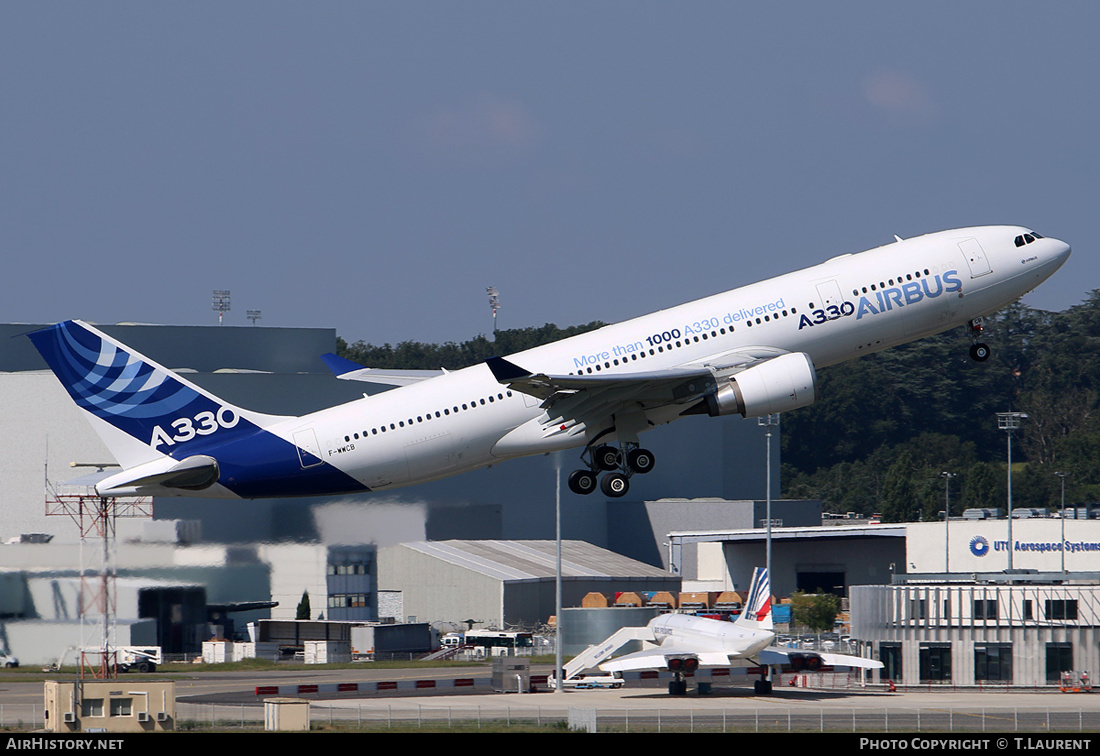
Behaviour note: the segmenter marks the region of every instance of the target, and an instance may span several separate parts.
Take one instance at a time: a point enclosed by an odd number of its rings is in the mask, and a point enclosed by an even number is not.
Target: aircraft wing
[[[669,658],[680,657],[693,657],[697,659],[700,667],[728,667],[732,664],[730,655],[723,651],[706,651],[689,648],[670,648],[667,642],[660,647],[624,655],[598,665],[600,669],[607,672],[617,672],[647,670],[664,670],[668,668]]]
[[[444,374],[444,370],[435,371],[431,370],[386,370],[369,368],[331,353],[321,354],[321,359],[337,378],[344,380],[353,380],[395,386],[404,386]]]
[[[884,667],[882,662],[875,660],[856,656],[813,651],[808,651],[772,646],[759,652],[756,657],[762,664],[773,665],[789,664],[796,667],[809,669],[814,665],[821,665],[870,669],[880,669]],[[807,662],[812,659],[817,659],[817,662]]]
[[[716,380],[710,369],[705,366],[636,373],[599,375],[553,375],[532,373],[502,358],[494,357],[486,363],[498,381],[517,391],[540,399],[551,420],[578,419],[609,416],[625,406],[641,410],[673,404],[690,405],[715,388]]]
[[[486,363],[498,381],[517,391],[540,399],[551,423],[573,420],[584,422],[593,418],[606,418],[623,411],[642,411],[675,404],[684,405],[686,410],[715,389],[720,380],[788,353],[783,349],[764,345],[740,347],[734,350],[716,354],[690,365],[673,369],[630,373],[559,375],[531,372],[500,357],[489,358]]]

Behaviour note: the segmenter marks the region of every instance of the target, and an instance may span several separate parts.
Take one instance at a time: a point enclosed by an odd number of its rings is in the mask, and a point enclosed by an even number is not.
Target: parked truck
[[[108,651],[115,654],[114,662],[119,672],[126,672],[132,670],[145,673],[154,672],[159,664],[163,663],[162,649],[158,646],[111,646]],[[60,670],[70,654],[79,655],[83,650],[79,647],[69,647],[63,651],[57,662],[53,665],[52,670]],[[86,655],[90,655],[97,659],[101,658],[103,651],[102,647],[85,647],[82,652]]]

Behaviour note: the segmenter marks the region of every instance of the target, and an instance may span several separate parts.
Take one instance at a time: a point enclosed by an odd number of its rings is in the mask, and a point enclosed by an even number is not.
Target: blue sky
[[[1061,272],[1024,300],[1032,306],[1062,311],[1100,285],[1094,246],[1100,165],[1099,5],[1080,2],[768,3],[538,2],[12,2],[0,4],[0,238],[6,270],[0,322],[51,322],[64,319],[216,325],[210,292],[232,291],[227,323],[247,325],[246,310],[262,310],[261,325],[332,327],[351,342],[460,341],[492,329],[486,286],[500,290],[501,328],[620,320],[911,235],[965,225],[1019,223],[1072,243],[1075,253]]]

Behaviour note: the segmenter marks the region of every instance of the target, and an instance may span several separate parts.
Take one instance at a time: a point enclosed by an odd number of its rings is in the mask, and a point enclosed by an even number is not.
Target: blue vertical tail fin
[[[219,444],[249,434],[285,418],[252,412],[233,406],[85,323],[73,319],[29,334],[33,343],[77,405],[84,410],[93,426],[122,467],[130,467],[166,457],[179,460],[201,454]]]

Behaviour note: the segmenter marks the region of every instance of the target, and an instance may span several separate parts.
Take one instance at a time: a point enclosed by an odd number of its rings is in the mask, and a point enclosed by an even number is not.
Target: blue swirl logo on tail
[[[177,413],[201,394],[139,358],[73,323],[67,322],[39,332],[31,337],[78,405],[107,420],[117,417],[136,418],[163,417]],[[53,339],[44,340],[41,336],[52,330]]]
[[[81,323],[69,321],[29,334],[32,341],[78,406],[156,449],[171,456],[196,453],[203,444],[198,442],[222,429],[235,428],[250,433],[258,429],[242,419],[234,408],[216,401],[174,374],[109,340],[100,333]],[[178,445],[193,441],[184,452],[176,453]],[[223,433],[218,440],[227,440]]]

